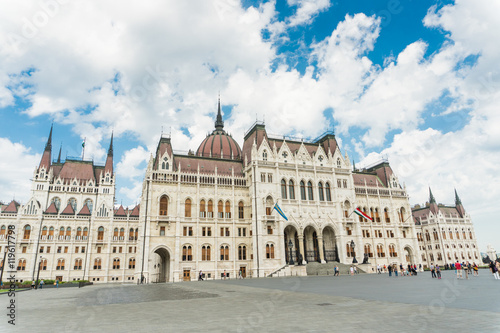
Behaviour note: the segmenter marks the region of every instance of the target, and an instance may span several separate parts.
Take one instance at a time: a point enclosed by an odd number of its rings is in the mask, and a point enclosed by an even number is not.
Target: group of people
[[[390,278],[394,273],[395,278],[396,277],[398,276],[398,272],[400,272],[400,276],[416,276],[418,273],[417,265],[415,263],[414,265],[408,264],[407,266],[403,266],[403,264],[398,265],[396,264],[391,264],[387,266],[385,264],[383,267],[384,271],[387,269]],[[382,267],[381,267],[377,270],[379,270],[379,274],[381,274]]]
[[[468,279],[469,275],[473,275],[477,277],[479,274],[479,268],[476,264],[475,262],[471,264],[469,261],[460,263],[458,259],[454,265],[455,271],[456,271],[457,279],[463,279],[465,275],[465,279]]]

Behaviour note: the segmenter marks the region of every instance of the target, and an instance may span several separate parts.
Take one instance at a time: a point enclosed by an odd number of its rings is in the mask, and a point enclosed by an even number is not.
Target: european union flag
[[[288,219],[283,212],[277,203],[274,205],[274,209],[277,210],[278,213],[287,221],[288,221]]]

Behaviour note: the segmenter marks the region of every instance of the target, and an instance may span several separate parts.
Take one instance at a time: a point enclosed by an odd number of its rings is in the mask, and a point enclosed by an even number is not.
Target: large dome
[[[237,142],[227,133],[223,130],[224,124],[222,120],[220,104],[220,99],[219,101],[217,118],[215,124],[215,130],[205,138],[196,151],[196,155],[205,157],[229,159],[241,159],[241,150]]]

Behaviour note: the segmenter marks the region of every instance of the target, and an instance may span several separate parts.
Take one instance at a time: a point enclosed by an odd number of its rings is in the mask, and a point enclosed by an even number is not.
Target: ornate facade
[[[132,281],[159,282],[197,279],[200,270],[205,278],[214,278],[242,276],[263,277],[282,269],[302,274],[307,271],[296,263],[307,264],[313,262],[351,264],[355,258],[367,272],[378,264],[428,262],[426,247],[417,241],[417,230],[424,228],[423,217],[413,218],[407,194],[386,160],[364,170],[354,169],[347,155],[342,155],[334,135],[330,131],[311,141],[269,137],[263,123],[255,123],[245,135],[242,148],[224,129],[219,102],[219,108],[214,131],[205,138],[196,151],[185,154],[175,154],[170,137],[162,136],[147,166],[142,191],[141,203],[130,210],[114,206],[115,183],[112,136],[105,166],[95,166],[93,162],[73,159],[51,161],[52,128],[40,164],[33,174],[31,198],[23,206],[13,202],[3,207],[0,216],[0,247],[6,247],[6,231],[9,225],[15,225],[17,280],[34,280],[40,264],[40,278],[69,281],[82,279],[98,282]],[[371,217],[373,221],[352,214],[356,207]],[[288,219],[283,219],[273,207],[279,205]],[[467,214],[461,225],[473,228]]]

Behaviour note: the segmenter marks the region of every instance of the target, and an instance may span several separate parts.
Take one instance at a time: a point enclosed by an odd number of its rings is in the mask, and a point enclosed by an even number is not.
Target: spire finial
[[[456,206],[461,205],[462,205],[461,201],[457,193],[456,188],[455,190],[455,204]]]
[[[224,124],[223,119],[222,121],[221,109],[220,98],[220,94],[219,92],[218,103],[218,111],[216,119],[215,126],[216,130],[220,130],[219,131],[223,130]]]
[[[48,139],[45,147],[45,151],[51,151],[52,147],[52,143],[51,145],[52,139],[53,123],[52,123]]]
[[[435,199],[433,195],[430,186],[429,188],[429,193],[430,197],[429,201],[430,199],[430,204],[436,203]]]
[[[58,156],[57,163],[61,163],[61,157],[62,145],[62,141],[60,147],[60,148]]]
[[[113,156],[113,131],[112,133],[110,143],[108,151],[108,156]]]

